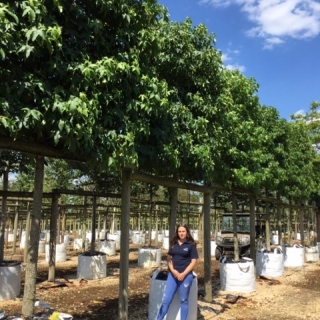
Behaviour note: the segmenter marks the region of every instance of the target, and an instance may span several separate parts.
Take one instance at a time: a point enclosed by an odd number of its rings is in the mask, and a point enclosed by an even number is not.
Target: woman
[[[167,258],[169,270],[166,286],[161,306],[158,315],[157,320],[162,320],[167,313],[170,305],[177,290],[179,290],[180,304],[180,310],[181,320],[186,320],[188,313],[188,298],[193,279],[193,274],[192,272],[198,258],[198,253],[196,248],[196,244],[192,236],[191,236],[189,228],[185,225],[180,224],[176,229],[175,234],[170,243],[170,247]]]

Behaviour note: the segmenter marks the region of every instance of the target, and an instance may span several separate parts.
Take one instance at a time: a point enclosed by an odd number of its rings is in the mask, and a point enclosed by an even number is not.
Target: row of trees
[[[84,172],[92,177],[96,188],[104,186],[106,181],[117,181],[119,168],[128,167],[161,176],[208,185],[219,184],[229,188],[242,187],[258,193],[265,190],[276,190],[283,196],[298,201],[304,201],[317,192],[316,153],[305,121],[288,122],[280,118],[276,108],[261,105],[258,96],[258,85],[253,78],[247,78],[238,71],[227,70],[222,63],[221,54],[215,47],[215,36],[203,25],[194,26],[189,18],[181,24],[169,20],[167,10],[155,0],[117,0],[73,1],[27,0],[0,3],[0,80],[0,147],[35,154],[35,201],[32,225],[36,235],[31,239],[30,265],[27,269],[27,276],[35,274],[43,181],[44,156],[86,161],[90,169]],[[28,316],[33,310],[34,285],[26,280],[26,291],[32,292],[25,296],[23,313]],[[4,173],[12,169],[7,159],[2,158]],[[4,229],[5,213],[2,213],[0,236],[1,243]],[[72,174],[80,168],[73,166]]]

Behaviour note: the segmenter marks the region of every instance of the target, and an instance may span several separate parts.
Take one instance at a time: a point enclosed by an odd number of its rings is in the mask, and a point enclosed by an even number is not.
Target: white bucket
[[[90,256],[88,253],[81,254],[78,256],[77,277],[77,278],[91,280],[98,279],[106,277],[107,271],[106,258],[106,254],[102,252],[99,252],[99,255]]]
[[[169,250],[169,243],[170,245],[169,241],[169,237],[166,237],[166,235],[163,239],[162,247],[166,250]]]
[[[301,240],[301,233],[297,233],[297,240]],[[307,237],[307,234],[308,233],[304,232],[304,241]]]
[[[63,244],[56,244],[56,253],[55,262],[65,262],[66,260],[66,245],[62,243]],[[50,246],[51,245],[47,244],[45,246],[45,259],[48,263],[50,259]]]
[[[25,248],[26,235],[26,231],[22,231],[20,243],[20,248],[23,249]]]
[[[305,248],[299,245],[296,245],[296,244],[292,247],[290,247],[284,246],[284,266],[287,267],[303,267],[304,265],[304,260]]]
[[[223,291],[244,292],[248,293],[256,290],[255,277],[254,263],[252,259],[248,258],[243,258],[237,262],[228,262],[228,260],[224,257],[220,259],[219,267],[220,269],[220,284],[222,292]]]
[[[39,243],[38,253],[45,253],[45,244],[46,244],[45,240],[40,240]]]
[[[315,262],[319,261],[319,255],[318,246],[314,246],[312,247],[306,247],[305,250],[305,257],[307,262]]]
[[[67,246],[69,245],[69,234],[65,234],[63,239],[63,243]]]
[[[138,250],[138,266],[145,268],[147,268],[160,267],[161,263],[161,249],[156,247],[140,247]]]
[[[9,233],[8,236],[8,242],[13,242],[14,240],[14,234],[13,233]]]
[[[148,319],[151,320],[156,320],[157,316],[160,309],[167,279],[166,274],[156,269],[150,278],[149,296]],[[191,286],[189,295],[188,300],[189,310],[187,320],[193,320],[197,319],[197,311],[198,289],[198,283],[196,274],[194,272],[194,278]],[[180,305],[179,292],[178,289],[171,303],[167,314],[163,320],[180,320]]]
[[[156,235],[156,231],[154,230],[152,230],[151,233],[151,240],[155,240]]]
[[[193,230],[192,233],[192,235],[195,241],[198,241],[199,239],[199,231],[197,230]]]
[[[113,240],[100,240],[99,245],[99,251],[102,252],[106,253],[108,256],[112,256],[116,254],[116,242]]]
[[[279,244],[279,239],[278,234],[273,234],[271,238],[271,244],[276,245],[274,244]]]
[[[21,285],[21,263],[17,261],[5,261],[4,263],[0,264],[0,300],[7,300],[12,299],[20,295]]]
[[[157,237],[158,241],[159,242],[163,242],[164,235],[162,234],[158,234],[158,239]]]
[[[100,240],[105,240],[106,234],[105,230],[103,228],[100,232],[99,237]]]
[[[120,234],[107,234],[107,240],[114,240],[116,243],[116,249],[120,249]]]
[[[89,242],[90,243],[91,243],[92,237],[92,232],[86,232],[86,238]]]
[[[73,246],[74,250],[79,250],[83,249],[83,239],[81,238],[75,238],[74,241]],[[87,250],[88,248],[88,240],[85,240],[85,242],[84,249]]]
[[[133,244],[138,244],[145,245],[146,241],[146,235],[143,233],[134,233],[132,241]]]
[[[281,247],[279,247],[275,249],[274,248],[274,252],[265,252],[257,251],[256,256],[256,267],[257,275],[261,275],[271,277],[278,277],[283,276],[284,272],[284,258],[283,253]]]
[[[216,241],[212,241],[210,242],[211,252],[211,256],[215,256],[216,245]]]

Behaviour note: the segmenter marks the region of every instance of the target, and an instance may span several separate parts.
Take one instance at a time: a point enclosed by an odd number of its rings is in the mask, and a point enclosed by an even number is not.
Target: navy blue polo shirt
[[[174,269],[181,273],[186,269],[191,262],[192,259],[198,259],[198,253],[196,247],[193,243],[188,240],[179,246],[178,241],[169,249],[168,255],[172,256],[172,261]]]

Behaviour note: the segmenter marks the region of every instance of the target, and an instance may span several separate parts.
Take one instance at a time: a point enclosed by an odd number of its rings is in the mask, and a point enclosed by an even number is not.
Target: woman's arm
[[[179,281],[183,281],[186,275],[189,274],[192,270],[193,272],[194,267],[196,263],[197,259],[191,259],[191,261],[187,268],[182,273],[178,274],[177,278]]]
[[[167,261],[169,269],[173,275],[173,276],[177,278],[179,274],[180,273],[176,270],[174,268],[172,261],[172,256],[170,255],[167,256]]]

